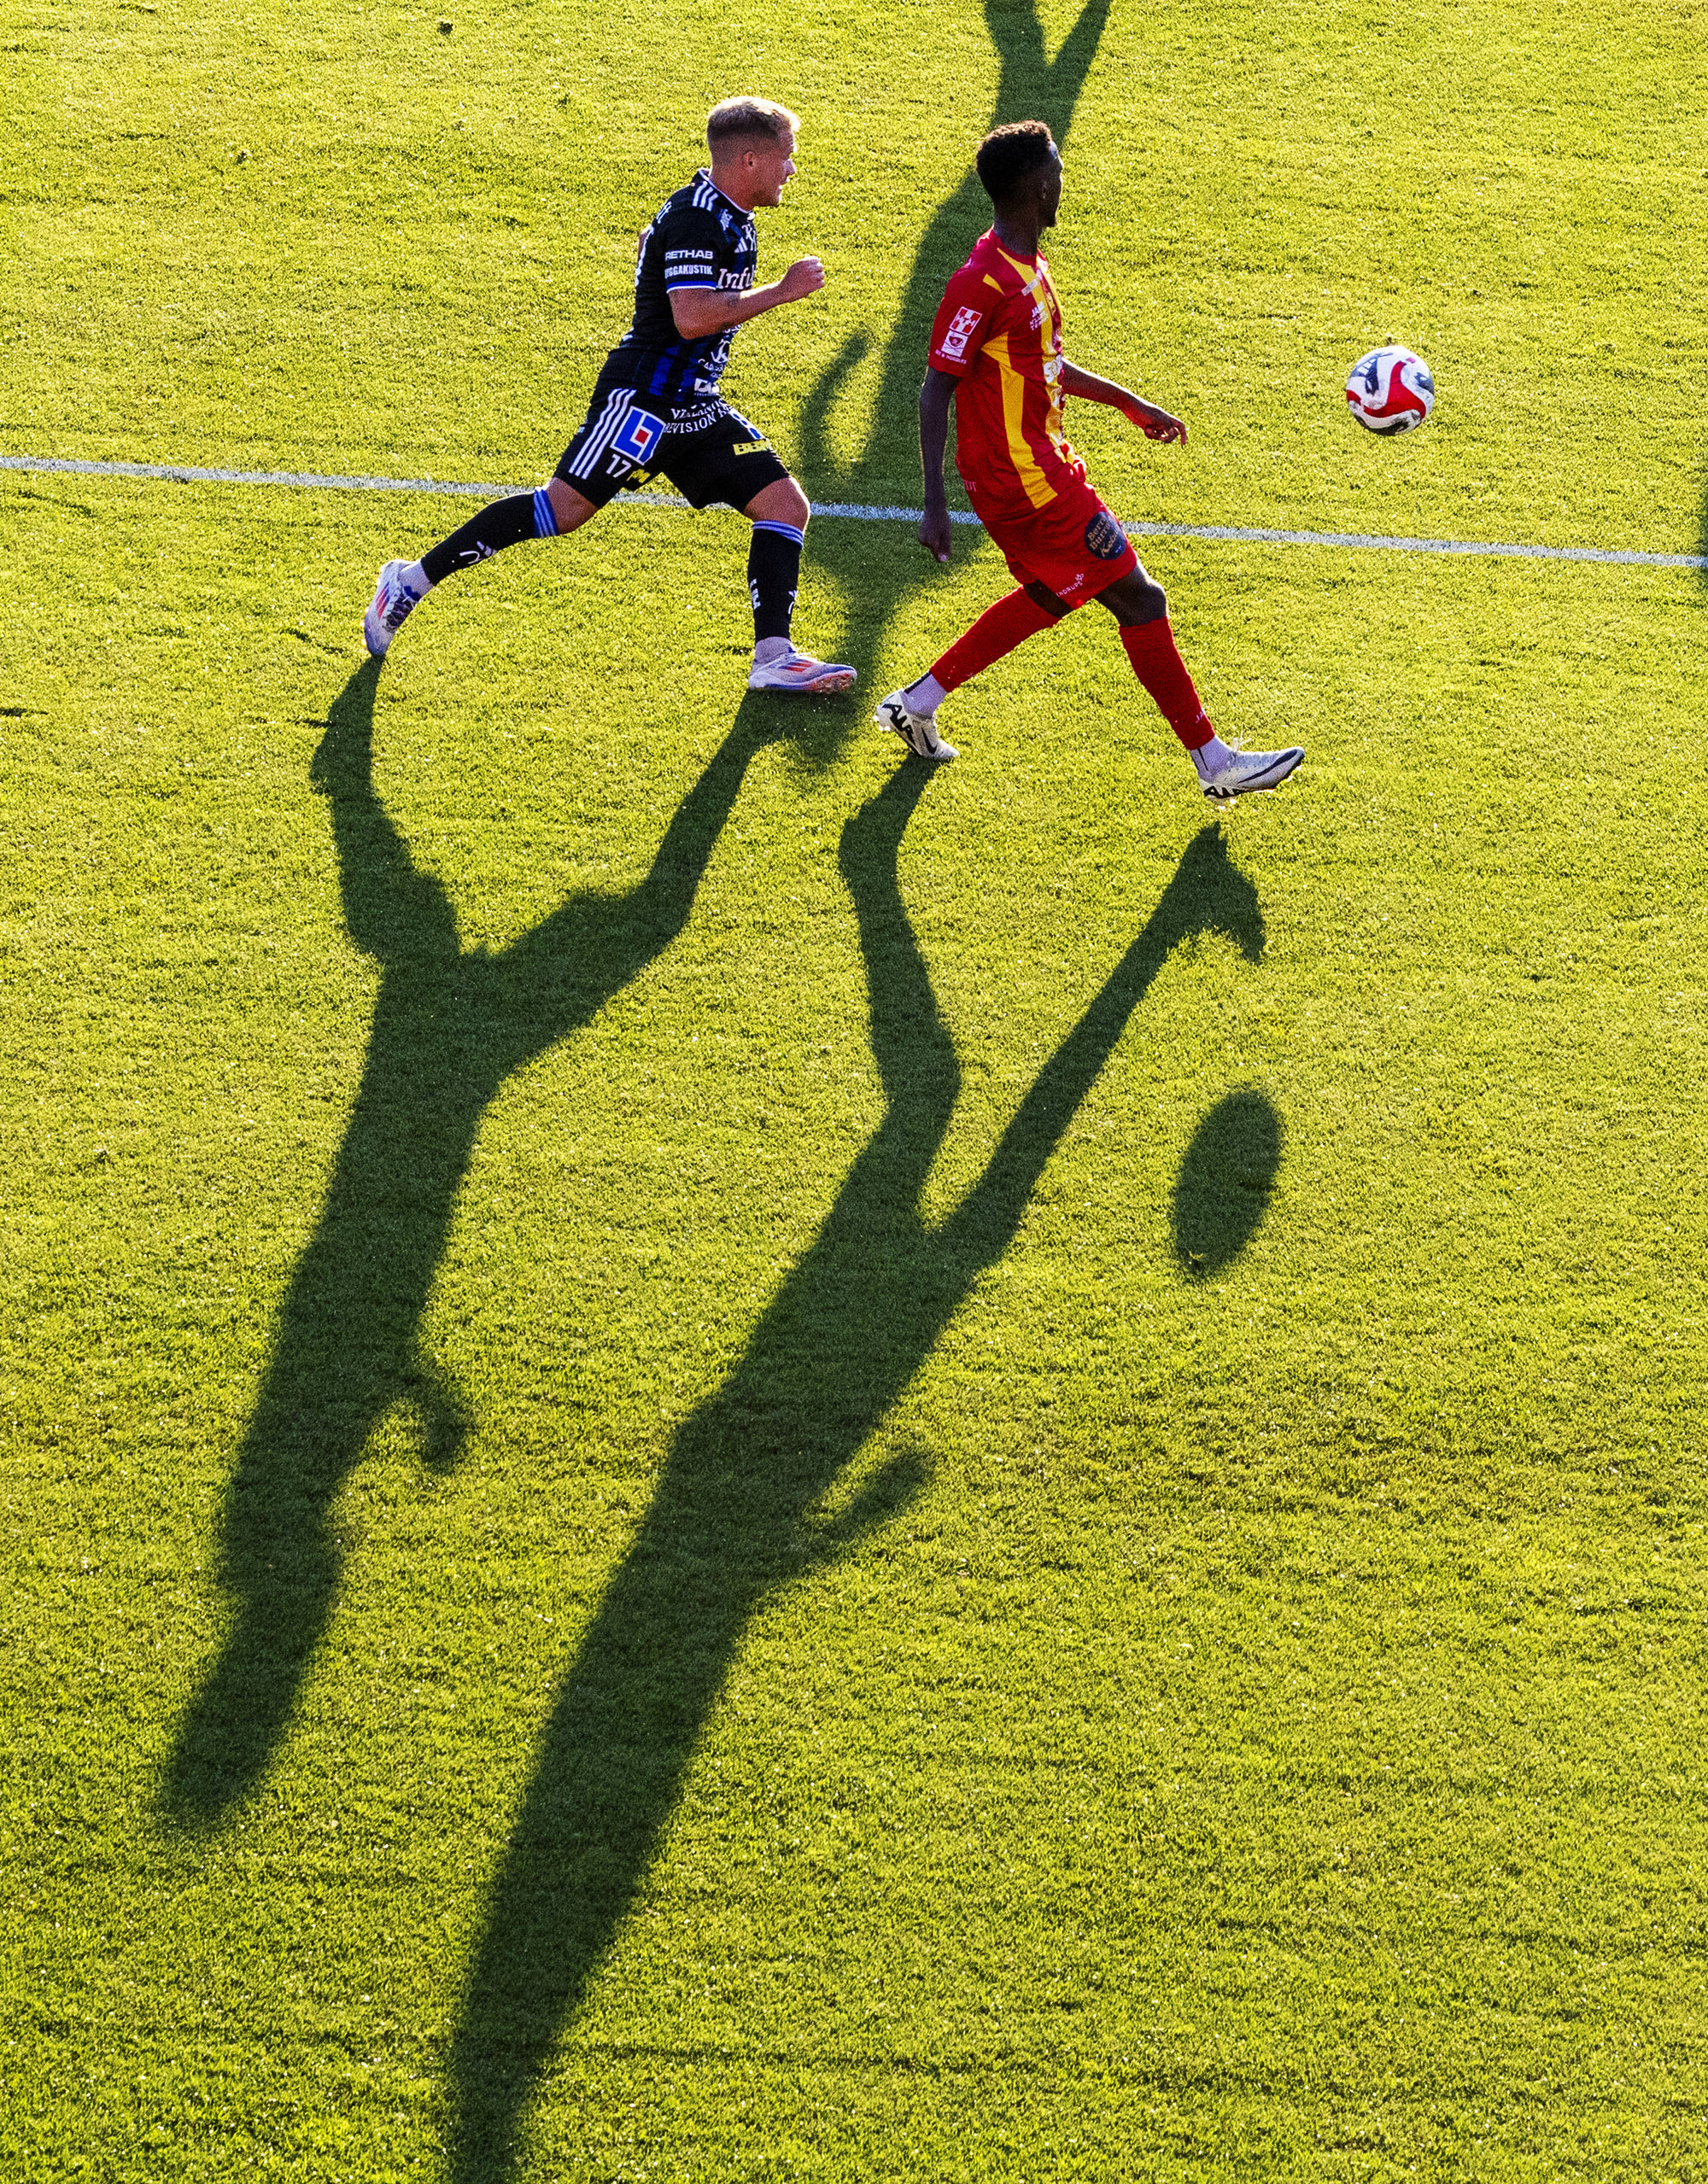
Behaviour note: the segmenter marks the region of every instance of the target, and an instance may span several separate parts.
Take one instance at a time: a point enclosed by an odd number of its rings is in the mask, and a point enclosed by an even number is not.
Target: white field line
[[[1631,551],[1218,526],[1191,526],[1132,522],[1124,524],[1128,535],[1266,545],[1367,549],[1438,555],[1506,558],[1708,570],[1708,557]],[[491,499],[524,488],[493,483],[274,471],[252,472],[212,468],[0,454],[0,470],[291,488],[402,492]],[[812,511],[818,517],[918,523],[921,511],[898,506],[816,502]],[[688,504],[676,496],[636,493],[622,495],[617,504],[685,508]],[[971,526],[979,521],[971,512],[953,511],[950,521]]]

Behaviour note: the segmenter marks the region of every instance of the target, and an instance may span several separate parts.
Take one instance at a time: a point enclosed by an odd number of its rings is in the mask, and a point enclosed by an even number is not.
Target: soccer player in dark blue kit
[[[753,286],[757,255],[754,209],[776,205],[794,167],[796,117],[773,102],[746,96],[721,102],[707,118],[710,166],[671,196],[639,238],[633,324],[601,370],[585,420],[545,487],[498,500],[412,564],[395,558],[383,569],[363,625],[369,653],[382,657],[406,618],[434,585],[512,544],[562,535],[585,524],[621,490],[662,473],[696,509],[726,501],[753,523],[748,569],[756,639],[749,688],[822,694],[845,692],[857,679],[851,666],[822,662],[793,648],[791,626],[810,502],[762,435],[719,394],[735,329],[764,312],[805,298],[823,286],[822,264],[814,256],[798,260],[772,285]]]

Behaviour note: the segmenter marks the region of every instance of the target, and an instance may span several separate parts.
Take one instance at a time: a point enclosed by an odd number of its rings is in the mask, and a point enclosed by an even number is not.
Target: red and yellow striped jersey
[[[1000,245],[992,229],[986,232],[948,283],[934,323],[927,360],[931,366],[962,382],[956,395],[956,467],[980,511],[1020,516],[1050,505],[1067,486],[1085,482],[1085,466],[1065,438],[1063,423],[1062,313],[1042,255],[1030,260],[1013,256]]]

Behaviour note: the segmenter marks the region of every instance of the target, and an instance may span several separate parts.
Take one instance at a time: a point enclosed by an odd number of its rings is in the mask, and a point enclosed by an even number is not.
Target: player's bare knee
[[[559,478],[554,476],[547,484],[546,491],[559,536],[578,528],[599,512],[597,505]]]
[[[1021,587],[1026,596],[1035,604],[1054,619],[1060,620],[1068,613],[1068,608],[1060,597],[1040,581],[1032,581]]]
[[[812,511],[805,493],[792,476],[767,485],[746,506],[744,511],[751,519],[789,524],[803,531],[806,528]]]
[[[1168,604],[1166,593],[1141,566],[1116,581],[1098,596],[1101,602],[1122,627],[1138,627],[1166,617]]]

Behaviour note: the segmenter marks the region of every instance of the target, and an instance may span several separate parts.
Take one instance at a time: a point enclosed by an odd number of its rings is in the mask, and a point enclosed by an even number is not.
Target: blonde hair
[[[745,139],[765,138],[778,143],[786,132],[798,130],[798,117],[775,102],[752,96],[741,96],[723,101],[712,108],[706,120],[706,142],[715,161],[723,147]]]

